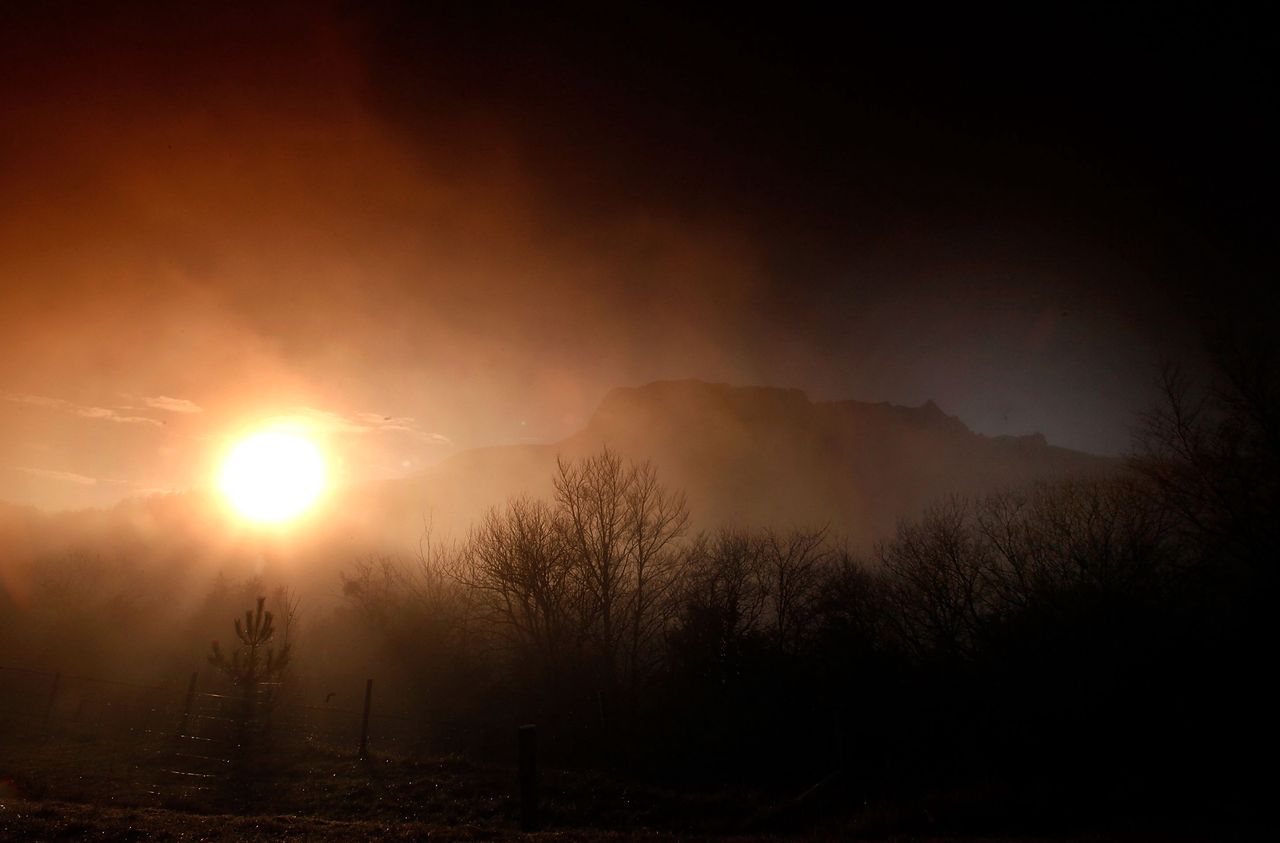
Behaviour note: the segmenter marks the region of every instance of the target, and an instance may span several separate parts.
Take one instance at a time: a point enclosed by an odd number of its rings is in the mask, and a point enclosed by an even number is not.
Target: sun
[[[244,517],[253,521],[272,523],[285,521],[304,512],[317,500],[325,485],[325,460],[313,442],[298,434],[276,431],[266,431],[253,434],[238,442],[229,453],[222,465],[219,478],[219,487],[233,507]]]

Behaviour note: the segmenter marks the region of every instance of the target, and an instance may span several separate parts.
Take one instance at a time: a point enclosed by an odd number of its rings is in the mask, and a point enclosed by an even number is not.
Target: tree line
[[[431,751],[463,751],[508,760],[511,725],[536,721],[547,762],[609,768],[662,781],[802,790],[825,780],[841,805],[947,797],[956,811],[990,810],[990,816],[1088,819],[1087,811],[1238,815],[1266,802],[1249,760],[1271,757],[1277,745],[1270,669],[1276,597],[1280,396],[1272,352],[1225,343],[1213,378],[1199,387],[1182,371],[1164,372],[1162,401],[1142,420],[1128,464],[1108,475],[941,500],[870,551],[856,549],[822,525],[773,530],[747,524],[695,529],[686,497],[663,483],[657,466],[608,450],[557,465],[549,498],[517,498],[494,507],[454,544],[425,537],[415,558],[367,557],[346,568],[336,609],[302,612],[287,591],[269,599],[292,650],[286,681],[328,700],[336,674],[385,677],[405,693],[385,703],[420,718]],[[164,608],[174,585],[117,560],[85,557],[47,565],[30,598],[1,607],[0,650],[82,673],[105,663],[181,676],[269,585],[220,579],[185,620]]]
[[[1235,759],[1245,745],[1274,747],[1273,693],[1261,675],[1271,640],[1267,618],[1275,599],[1277,406],[1274,369],[1243,364],[1227,359],[1212,387],[1195,393],[1184,374],[1166,371],[1164,403],[1146,417],[1128,466],[1110,475],[941,501],[868,554],[858,554],[824,528],[692,530],[685,497],[662,483],[655,467],[608,450],[558,465],[551,500],[517,498],[491,510],[460,543],[447,548],[427,541],[418,560],[366,559],[344,575],[344,598],[409,677],[416,675],[434,712],[450,718],[537,719],[550,736],[551,753],[565,762],[613,765],[673,780],[795,784],[832,774],[857,794],[922,793],[982,784],[1010,817],[1076,797],[1099,810],[1130,810],[1193,793],[1200,801],[1242,800],[1251,788]]]

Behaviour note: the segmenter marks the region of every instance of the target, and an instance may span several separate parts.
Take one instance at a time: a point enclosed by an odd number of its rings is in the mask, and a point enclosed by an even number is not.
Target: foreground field
[[[196,841],[296,839],[301,840],[685,840],[756,841],[786,839],[928,841],[1039,840],[1025,832],[1045,825],[1015,821],[1010,811],[977,810],[978,794],[945,794],[924,802],[891,806],[853,798],[852,790],[835,786],[806,794],[734,791],[691,791],[637,782],[599,772],[543,769],[539,784],[542,831],[532,835],[519,832],[516,774],[509,766],[475,763],[456,756],[384,756],[364,759],[321,746],[278,748],[216,776],[191,779],[172,749],[147,749],[136,742],[80,741],[66,733],[56,740],[11,736],[0,745],[0,840]],[[1240,839],[1238,834],[1202,834],[1171,822],[1159,833],[1112,828],[1101,834],[1055,824],[1055,841]]]
[[[0,795],[9,829],[0,828],[0,839],[12,839],[48,825],[43,835],[63,833],[49,821],[65,810],[88,830],[99,822],[127,829],[131,820],[146,824],[147,833],[184,833],[207,826],[211,834],[233,826],[243,832],[268,825],[278,834],[324,835],[329,824],[341,824],[343,837],[379,834],[415,839],[428,829],[434,835],[500,834],[518,827],[515,771],[501,766],[476,764],[455,756],[358,758],[319,748],[269,754],[217,776],[194,777],[172,752],[144,752],[131,745],[117,745],[31,742],[0,748]],[[642,829],[683,834],[732,834],[758,822],[757,800],[749,793],[690,793],[627,782],[593,772],[543,770],[539,784],[542,825],[549,829],[590,828],[596,836],[606,831]],[[275,817],[246,821],[245,817]]]
[[[374,840],[379,841],[418,841],[423,840],[462,841],[520,839],[577,841],[598,840],[694,840],[698,839],[761,840],[768,838],[739,836],[710,838],[648,831],[620,832],[595,829],[550,831],[529,835],[510,828],[469,825],[442,825],[419,822],[389,822],[384,820],[346,821],[290,815],[264,816],[204,815],[154,808],[99,807],[61,802],[0,801],[0,839],[32,841],[78,840],[163,841],[231,841],[289,839],[316,841]]]
[[[312,841],[480,841],[501,840],[608,841],[721,841],[725,843],[748,843],[784,839],[777,835],[701,835],[647,830],[609,831],[598,829],[551,830],[526,835],[513,829],[462,825],[438,825],[421,822],[345,821],[289,815],[266,816],[200,815],[154,808],[107,808],[56,802],[33,803],[0,800],[0,839],[31,841],[93,840],[100,841],[250,841],[289,839]],[[881,839],[895,843],[1046,843],[1050,838],[967,838],[895,835]],[[1051,837],[1053,843],[1100,843],[1112,840],[1138,841],[1156,839],[1138,835],[1098,835],[1072,838]],[[849,839],[842,835],[830,832],[804,835],[805,839]]]

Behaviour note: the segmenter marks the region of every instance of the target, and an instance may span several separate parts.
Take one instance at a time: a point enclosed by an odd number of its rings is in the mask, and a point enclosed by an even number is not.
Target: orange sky
[[[86,33],[69,68],[61,55],[27,56],[39,91],[20,93],[6,107],[5,190],[0,231],[5,299],[1,326],[13,351],[0,361],[0,496],[51,506],[111,500],[123,493],[199,483],[228,432],[260,418],[301,412],[342,418],[329,426],[358,478],[420,467],[461,444],[555,436],[573,429],[599,398],[602,371],[618,371],[625,344],[603,359],[582,360],[579,350],[618,329],[609,312],[625,305],[640,319],[646,304],[607,276],[622,258],[664,280],[672,305],[695,277],[720,277],[741,297],[750,286],[749,249],[728,235],[694,233],[639,215],[584,232],[550,231],[523,182],[517,153],[504,148],[500,126],[487,126],[489,145],[443,167],[360,104],[360,66],[341,36],[320,23],[291,34],[293,45],[265,59],[240,40],[251,27],[233,26],[226,40],[188,31],[194,44],[110,44],[104,33]],[[716,350],[698,337],[675,335],[678,345],[657,347],[646,366],[674,371],[690,352],[714,362]],[[200,412],[171,412],[155,401],[163,395],[181,398]]]
[[[988,433],[1044,431],[1063,444],[1115,452],[1134,402],[1124,397],[1156,356],[1146,340],[1165,325],[1122,293],[1140,275],[1094,234],[1047,235],[1026,217],[996,217],[931,228],[924,217],[890,228],[883,198],[870,201],[847,231],[767,192],[737,203],[718,193],[781,177],[735,152],[742,139],[676,113],[648,143],[611,112],[614,86],[559,55],[531,71],[575,84],[526,109],[509,89],[524,70],[487,71],[501,49],[473,53],[428,40],[401,69],[377,18],[303,7],[176,10],[80,12],[54,4],[6,26],[0,106],[0,334],[0,499],[49,507],[103,504],[131,494],[203,483],[230,436],[266,417],[306,413],[328,437],[350,480],[405,473],[472,444],[555,439],[577,428],[609,387],[675,376],[803,387],[818,396],[938,403]],[[628,155],[671,179],[643,193]],[[704,191],[682,174],[721,169]],[[590,123],[571,121],[580,97],[596,109]],[[549,130],[568,138],[564,152],[547,153]],[[828,257],[846,244],[851,259],[832,270]],[[690,146],[674,151],[661,140],[688,136]]]

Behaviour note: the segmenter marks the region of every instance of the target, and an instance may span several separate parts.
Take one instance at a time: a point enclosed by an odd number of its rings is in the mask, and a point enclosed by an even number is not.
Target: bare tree
[[[565,544],[584,594],[582,624],[594,640],[603,680],[610,687],[616,682],[617,656],[625,623],[621,616],[629,583],[626,568],[627,545],[629,541],[627,499],[631,477],[620,456],[606,448],[601,454],[575,462],[557,458],[558,473],[554,481],[556,502],[563,517],[561,524]]]
[[[680,633],[684,646],[705,654],[712,650],[719,661],[729,659],[749,639],[759,634],[768,594],[763,564],[765,545],[760,536],[739,528],[721,528],[710,536],[700,535],[689,550],[689,570],[683,598],[683,615]]]
[[[663,488],[651,463],[625,463],[621,456],[605,448],[598,454],[576,461],[558,460],[558,473],[554,480],[559,528],[581,592],[581,626],[594,646],[601,681],[606,688],[615,689],[624,675],[633,689],[652,666],[653,648],[665,622],[666,597],[679,577],[680,560],[673,545],[687,530],[688,515],[684,495]]]
[[[462,553],[457,576],[477,597],[476,605],[513,657],[532,657],[549,677],[554,675],[578,644],[579,584],[563,539],[565,531],[557,513],[543,501],[520,498],[510,501],[503,510],[491,509],[470,535]]]
[[[684,494],[668,490],[659,483],[655,469],[648,461],[633,468],[626,501],[629,536],[627,554],[632,586],[627,607],[630,629],[627,643],[628,679],[633,696],[661,659],[661,641],[675,613],[675,591],[681,579],[687,557],[679,551],[676,542],[685,533],[688,523],[688,512]]]
[[[767,590],[770,631],[778,652],[797,652],[813,620],[812,609],[817,598],[823,570],[831,558],[826,544],[827,529],[807,531],[796,528],[784,533],[769,530],[762,537],[762,572]]]
[[[277,607],[281,635],[282,649],[289,650],[295,642],[299,620],[301,599],[289,586],[281,585],[274,589],[272,595],[272,603]]]
[[[920,657],[936,654],[968,656],[974,652],[981,621],[991,602],[991,558],[985,543],[981,542],[969,522],[971,504],[962,498],[954,497],[927,510],[920,521],[900,524],[895,539],[878,548],[881,565],[886,578],[886,592],[895,626],[904,643]]]
[[[1160,587],[1167,578],[1168,561],[1173,558],[1169,517],[1151,499],[1149,487],[1131,477],[1066,481],[991,495],[974,506],[973,529],[990,553],[987,580],[992,592],[986,608],[992,615],[1014,613],[1040,607],[1062,595],[1085,591],[1113,595]]]
[[[1157,498],[1184,526],[1184,537],[1206,557],[1269,570],[1269,562],[1280,549],[1280,532],[1275,529],[1274,511],[1280,489],[1280,377],[1274,339],[1253,337],[1220,341],[1214,352],[1214,371],[1207,384],[1197,386],[1184,370],[1167,364],[1161,375],[1162,402],[1145,416],[1136,437],[1132,467],[1154,487]]]
[[[852,642],[864,653],[882,645],[888,635],[886,628],[887,613],[883,605],[884,597],[883,579],[846,548],[840,547],[831,550],[831,562],[822,572],[814,603],[814,610],[826,634],[836,639],[846,648]],[[838,657],[842,661],[860,654],[842,651]]]

